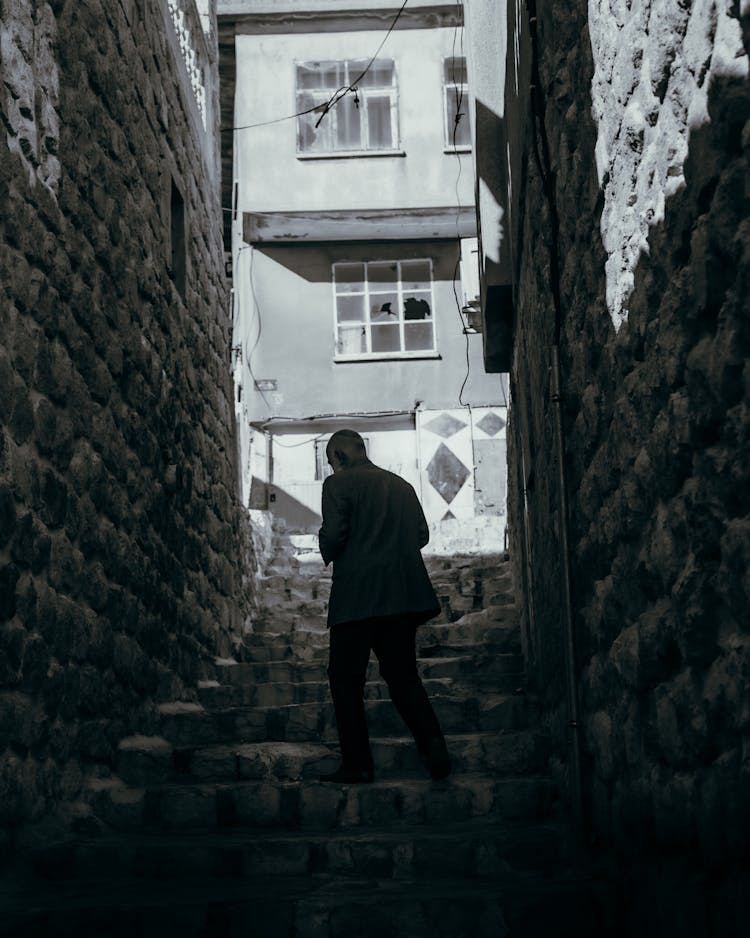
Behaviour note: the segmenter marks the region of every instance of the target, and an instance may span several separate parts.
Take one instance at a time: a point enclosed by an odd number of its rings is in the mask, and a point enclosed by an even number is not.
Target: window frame
[[[361,113],[360,128],[360,146],[355,148],[301,149],[300,142],[303,117],[298,115],[295,123],[296,143],[296,155],[298,159],[314,159],[371,156],[403,155],[400,140],[399,112],[400,108],[398,74],[395,59],[384,57],[375,60],[370,64],[375,65],[379,62],[389,62],[392,67],[392,82],[390,86],[367,87],[357,86],[357,95],[360,102],[359,109]],[[303,66],[334,64],[344,66],[344,83],[339,90],[351,84],[352,77],[356,78],[362,69],[350,71],[352,63],[365,60],[350,58],[346,59],[295,60],[293,64],[294,71],[295,105],[298,112],[307,109],[299,102],[302,95],[311,95],[315,107],[328,101],[337,89],[299,89],[299,68]],[[389,115],[390,119],[391,145],[386,147],[369,147],[368,99],[387,95],[390,99]],[[325,119],[334,121],[334,128],[331,132],[332,139],[336,136],[338,127],[337,106],[329,111]]]
[[[332,282],[334,362],[349,362],[440,358],[437,343],[434,281],[434,262],[432,257],[408,257],[406,258],[382,258],[367,260],[341,260],[332,263]],[[367,272],[370,265],[396,264],[398,274],[394,291],[398,295],[399,313],[398,323],[399,331],[399,349],[390,351],[372,350],[372,326],[379,323],[372,323],[370,295],[386,292],[369,289],[371,282]],[[432,327],[432,348],[406,350],[404,339],[404,324],[408,321],[403,318],[403,311],[405,296],[401,267],[405,263],[426,263],[429,268],[429,292],[430,314],[428,318]],[[360,325],[365,331],[367,351],[363,352],[339,352],[339,326],[347,324]],[[361,265],[364,269],[363,291],[340,293],[337,289],[336,269],[340,266]],[[365,319],[360,320],[339,320],[337,298],[342,295],[363,295]],[[423,293],[428,291],[413,291]]]
[[[472,152],[471,130],[469,120],[468,103],[469,99],[467,65],[466,56],[447,55],[442,57],[441,64],[441,75],[443,106],[444,152]],[[461,102],[462,106],[461,111],[465,125],[468,129],[469,141],[464,143],[453,143],[453,129],[450,125],[448,114],[449,94],[456,95],[456,88],[460,89]],[[446,75],[446,64],[451,60],[463,59],[463,67],[466,77],[466,81],[458,82],[448,79]]]

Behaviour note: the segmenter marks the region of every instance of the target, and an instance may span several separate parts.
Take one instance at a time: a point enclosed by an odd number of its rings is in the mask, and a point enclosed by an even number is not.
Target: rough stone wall
[[[235,493],[232,393],[229,376],[230,324],[222,252],[215,137],[206,144],[185,90],[189,88],[164,0],[4,1],[0,5],[2,56],[0,94],[0,526],[0,830],[48,816],[55,805],[78,798],[87,770],[104,771],[121,736],[153,730],[157,702],[189,694],[217,654],[228,654],[242,626],[247,591],[240,570],[248,548]],[[172,180],[184,198],[186,274],[183,296],[170,275]]]
[[[750,414],[750,245],[748,148],[750,139],[748,79],[735,69],[715,72],[706,91],[706,120],[690,126],[679,184],[664,194],[663,219],[646,227],[647,249],[633,264],[627,317],[616,321],[608,305],[606,230],[602,243],[602,214],[627,160],[628,134],[612,139],[610,179],[597,168],[597,126],[591,100],[596,58],[589,33],[590,3],[538,4],[540,69],[559,227],[562,380],[574,615],[582,725],[584,800],[589,832],[623,858],[636,856],[627,885],[635,934],[673,933],[675,899],[679,893],[682,934],[734,934],[748,880],[750,693],[750,576]],[[564,782],[567,736],[560,607],[559,512],[548,354],[555,333],[550,253],[555,247],[552,221],[533,151],[529,119],[512,386],[513,415],[510,436],[512,553],[519,582],[527,584],[524,632],[548,724],[558,742],[558,769]],[[640,30],[643,58],[662,62],[703,4],[681,3],[682,15],[670,30]],[[664,99],[654,104],[654,127],[667,109],[680,110],[694,73],[667,69]],[[750,47],[748,5],[717,4]],[[633,207],[650,197],[636,173],[627,177]],[[654,4],[619,4],[629,29],[636,10]],[[613,97],[610,105],[624,114],[627,102]],[[669,134],[652,146],[668,146]]]

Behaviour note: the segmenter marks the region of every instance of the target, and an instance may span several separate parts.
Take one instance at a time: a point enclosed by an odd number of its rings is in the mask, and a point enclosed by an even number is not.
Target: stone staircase
[[[325,610],[331,579],[314,552],[295,551],[289,538],[277,533],[276,550],[261,583],[263,608],[239,660],[217,660],[216,678],[199,686],[199,700],[162,705],[160,736],[128,738],[120,744],[115,775],[91,781],[91,813],[76,835],[34,851],[0,917],[0,934],[19,938],[68,935],[191,936],[274,938],[366,938],[377,935],[404,938],[532,938],[544,935],[615,936],[620,926],[612,890],[596,876],[572,847],[546,767],[546,741],[536,728],[535,703],[523,692],[524,673],[509,565],[499,557],[432,559],[427,562],[443,608],[443,616],[418,630],[422,676],[447,738],[455,769],[449,780],[431,782],[372,662],[365,694],[377,776],[373,785],[341,786],[317,782],[317,776],[338,766],[336,727],[327,688]]]

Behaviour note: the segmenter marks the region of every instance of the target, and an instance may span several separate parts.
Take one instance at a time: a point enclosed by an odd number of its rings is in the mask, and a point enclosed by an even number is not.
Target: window
[[[328,461],[326,453],[328,443],[332,435],[328,435],[323,438],[319,438],[314,441],[315,451],[315,481],[322,481],[334,473]],[[370,442],[368,437],[363,437],[366,453],[369,458],[370,450]]]
[[[469,148],[471,144],[471,133],[468,114],[468,90],[466,61],[465,57],[448,57],[443,60],[443,85],[445,128],[445,146],[451,148]],[[455,121],[458,114],[458,122]]]
[[[375,59],[368,69],[368,60],[328,61],[298,63],[296,69],[297,111],[301,112],[324,105],[338,91],[354,86],[357,91],[343,95],[335,106],[320,120],[323,110],[301,115],[298,119],[297,152],[303,154],[316,154],[346,152],[390,151],[398,147],[397,91],[394,63],[388,59]]]
[[[336,327],[336,355],[337,359],[348,358],[415,357],[435,351],[435,341],[432,293],[432,265],[429,259],[334,264],[334,276]]]

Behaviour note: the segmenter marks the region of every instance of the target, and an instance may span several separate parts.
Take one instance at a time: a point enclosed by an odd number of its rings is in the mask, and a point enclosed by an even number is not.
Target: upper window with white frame
[[[310,61],[296,64],[296,76],[297,112],[304,112],[325,105],[337,92],[350,87],[356,89],[343,95],[334,106],[320,120],[323,110],[313,110],[309,113],[299,114],[297,125],[297,152],[301,155],[334,154],[358,154],[364,152],[395,151],[398,147],[398,109],[396,75],[393,59],[376,59],[368,66],[368,60],[324,61]]]
[[[336,360],[368,359],[388,357],[422,357],[436,353],[433,307],[432,261],[427,259],[334,263],[335,322]]]
[[[443,58],[443,82],[445,146],[450,149],[469,149],[471,145],[471,133],[468,114],[469,99],[468,94],[467,69],[465,57],[452,57]]]

